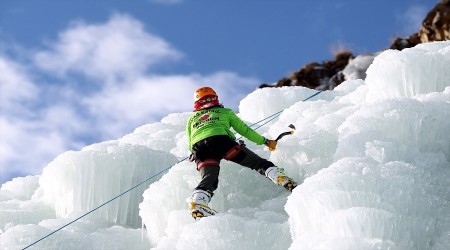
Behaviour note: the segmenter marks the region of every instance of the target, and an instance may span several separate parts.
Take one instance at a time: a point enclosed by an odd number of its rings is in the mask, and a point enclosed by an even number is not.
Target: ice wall
[[[286,207],[293,232],[294,243],[290,248],[295,249],[303,247],[310,248],[332,249],[336,247],[343,249],[375,249],[389,247],[403,249],[430,249],[440,241],[436,235],[447,235],[450,231],[450,212],[448,188],[450,184],[450,136],[447,131],[450,127],[450,87],[440,96],[447,101],[421,101],[414,99],[394,100],[364,105],[353,114],[346,117],[345,121],[327,136],[323,136],[319,133],[313,137],[317,142],[310,142],[307,148],[301,150],[308,160],[313,153],[309,148],[316,143],[322,145],[335,145],[335,150],[325,150],[321,155],[321,159],[332,159],[332,164],[313,175],[289,197]],[[307,160],[297,162],[312,174],[317,168],[310,168]]]
[[[95,144],[84,148],[80,151],[70,151],[59,156],[45,168],[40,179],[40,185],[43,192],[43,199],[54,206],[57,217],[68,217],[74,214],[80,214],[91,210],[132,187],[138,183],[158,173],[162,170],[169,168],[179,160],[168,151],[177,144],[177,134],[184,129],[184,114],[173,114],[163,118],[160,122],[139,127],[132,133],[118,140]],[[149,184],[159,179],[162,175],[157,175],[152,179],[116,200],[103,207],[94,214],[115,224],[137,227],[141,227],[141,219],[138,214],[138,206],[142,199],[142,194]]]
[[[174,164],[178,161],[173,155],[160,151],[156,151],[140,145],[121,144],[117,141],[112,141],[92,145],[76,152],[67,152],[59,156],[45,168],[39,182],[43,192],[43,199],[54,205],[57,217],[68,217],[74,214],[90,211],[100,205],[145,179]],[[138,215],[138,205],[142,199],[142,194],[149,184],[141,186],[126,194],[119,199],[103,207],[94,214],[116,224],[140,227],[140,219]]]
[[[308,127],[308,136],[300,142],[301,160],[297,162],[312,175],[289,197],[286,205],[293,239],[292,249],[381,249],[447,249],[450,245],[450,193],[448,189],[450,182],[450,81],[442,81],[448,77],[448,63],[437,66],[437,60],[448,61],[450,42],[418,46],[403,52],[386,51],[380,55],[369,69],[372,79],[368,87],[360,86],[353,92],[327,104],[329,110],[336,109],[331,113],[308,109],[308,104],[293,105],[285,114],[301,114],[296,121],[285,116],[280,119],[297,124],[305,122],[316,125]],[[330,159],[330,166],[310,167],[311,147],[317,150],[324,145],[326,150],[321,153],[320,159]],[[369,103],[355,98],[355,92],[368,97]],[[320,113],[329,113],[323,117],[310,119]],[[322,128],[327,124],[333,124],[323,132]],[[317,141],[312,143],[309,138]],[[301,147],[306,143],[308,147]]]
[[[388,50],[377,56],[372,64],[367,71],[367,78],[365,79],[369,90],[367,101],[373,101],[385,98],[404,97],[410,97],[419,94],[434,92],[441,92],[449,85],[450,79],[450,52],[449,41],[420,44],[413,48],[405,49],[401,51],[393,50]]]

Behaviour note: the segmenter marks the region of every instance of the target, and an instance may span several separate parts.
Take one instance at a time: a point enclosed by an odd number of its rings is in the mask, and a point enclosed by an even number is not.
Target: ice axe
[[[284,137],[284,136],[293,134],[296,128],[295,127],[293,124],[290,124],[288,127],[292,129],[291,131],[284,132],[279,135],[278,136],[275,140],[277,143],[278,141],[279,140]],[[270,151],[274,151],[275,149],[274,147],[273,149],[269,148]]]
[[[295,127],[293,124],[290,124],[288,127],[292,129],[291,131],[284,132],[279,135],[278,136],[275,140],[275,141],[279,142],[277,141],[279,140],[283,137],[287,135],[293,134],[296,128]]]

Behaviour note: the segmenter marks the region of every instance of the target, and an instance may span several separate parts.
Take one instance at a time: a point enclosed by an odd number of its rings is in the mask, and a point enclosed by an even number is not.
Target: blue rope
[[[150,180],[168,170],[174,166],[175,165],[184,161],[190,157],[185,157],[177,162],[177,163],[167,168],[162,170],[154,175],[148,178],[125,191],[109,200],[100,205],[79,217],[64,225],[52,232],[43,237],[29,245],[22,249],[27,249],[41,241],[70,225],[82,218],[88,215],[104,206],[134,189]],[[263,121],[267,120],[269,120],[264,123],[256,127],[255,130],[258,129],[276,118],[285,110],[281,110],[281,111],[275,113],[249,126],[254,126],[258,124]],[[323,91],[318,92],[303,100],[302,99],[303,102],[310,99],[315,96],[321,93]]]

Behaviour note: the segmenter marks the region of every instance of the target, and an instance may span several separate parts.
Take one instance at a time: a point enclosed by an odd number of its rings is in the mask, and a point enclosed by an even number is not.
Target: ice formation
[[[188,155],[184,124],[190,113],[170,114],[160,122],[139,127],[132,133],[117,140],[91,145],[80,151],[63,153],[48,165],[41,175],[18,178],[3,184],[0,190],[0,249],[20,249],[24,247],[149,177],[157,175],[143,185],[35,245],[34,249],[306,249],[450,249],[450,136],[450,42],[435,42],[400,51],[385,51],[378,55],[368,69],[366,79],[348,80],[332,91],[326,91],[305,102],[301,102],[316,91],[299,87],[268,88],[256,90],[241,101],[238,115],[250,124],[283,110],[280,116],[257,131],[270,138],[287,130],[287,124],[296,125],[296,133],[281,140],[276,151],[270,152],[263,147],[247,142],[248,147],[282,167],[289,175],[303,183],[290,194],[256,172],[227,161],[222,161],[220,183],[210,205],[219,211],[219,215],[194,222],[191,217],[185,200],[199,181],[199,176],[191,162],[181,160]],[[346,74],[355,76],[366,61],[362,58],[360,62],[345,70]],[[167,168],[165,174],[155,175]],[[140,229],[142,220],[144,231]]]

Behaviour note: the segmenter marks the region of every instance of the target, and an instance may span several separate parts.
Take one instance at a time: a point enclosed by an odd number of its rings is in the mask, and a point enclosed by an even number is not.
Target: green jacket
[[[214,107],[212,108],[196,111],[188,120],[186,127],[186,131],[188,139],[188,145],[190,150],[192,150],[192,146],[197,142],[209,137],[217,135],[228,135],[231,139],[235,140],[236,138],[230,128],[232,127],[236,132],[257,144],[260,145],[264,143],[265,139],[264,137],[252,129],[247,125],[230,109],[219,107]]]

